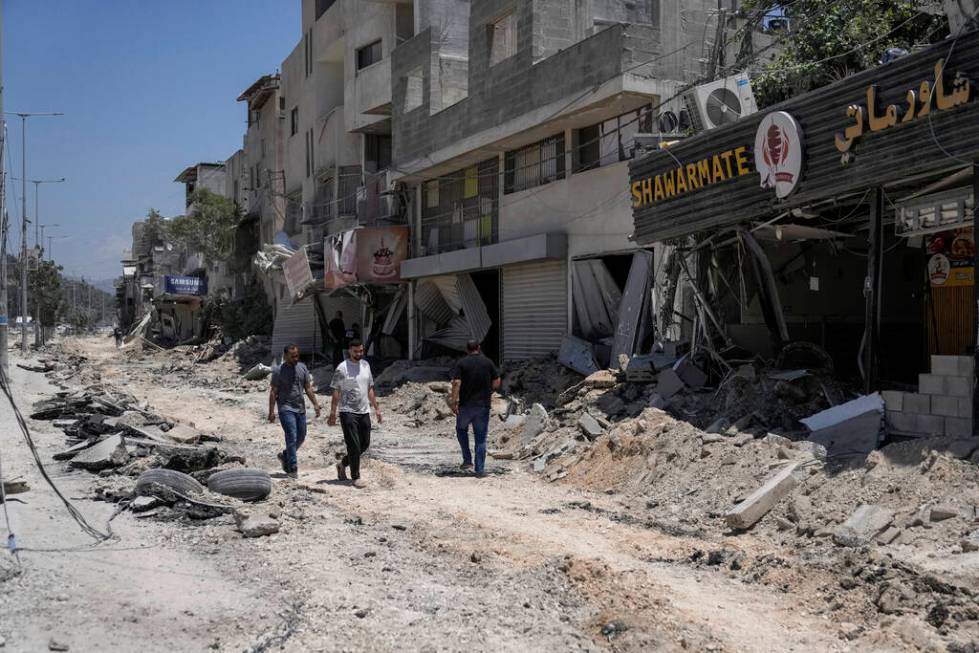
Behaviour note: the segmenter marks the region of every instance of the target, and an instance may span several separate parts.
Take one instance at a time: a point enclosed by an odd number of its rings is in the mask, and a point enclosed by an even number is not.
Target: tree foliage
[[[62,268],[51,261],[42,260],[28,270],[30,297],[32,305],[36,302],[39,309],[41,325],[47,327],[55,326],[64,307],[64,297],[61,274]]]
[[[229,256],[233,248],[235,230],[241,218],[239,207],[231,200],[203,188],[195,191],[191,197],[191,211],[186,215],[177,217],[167,222],[167,232],[169,239],[193,252],[200,252],[207,261],[223,260]]]
[[[757,21],[783,16],[788,19],[789,31],[778,36],[778,54],[752,78],[752,86],[760,106],[767,106],[878,65],[884,52],[889,48],[903,48],[910,51],[915,47],[941,41],[948,33],[948,21],[944,15],[923,12],[923,0],[792,0],[746,0],[743,10]]]
[[[150,208],[146,218],[143,222],[143,237],[150,246],[160,244],[166,240],[168,236],[168,222],[156,209]]]

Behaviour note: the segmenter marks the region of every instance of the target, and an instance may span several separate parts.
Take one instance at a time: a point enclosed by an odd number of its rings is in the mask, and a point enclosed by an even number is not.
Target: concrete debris
[[[599,370],[586,377],[584,381],[585,386],[594,389],[604,389],[613,388],[617,383],[614,374],[608,370]]]
[[[525,439],[533,439],[542,433],[548,427],[548,414],[546,409],[540,404],[534,404],[529,413],[523,426],[524,434]]]
[[[30,486],[27,481],[19,480],[14,481],[2,481],[2,487],[4,495],[10,495],[24,493],[30,491]]]
[[[252,381],[264,379],[272,373],[272,368],[269,366],[262,363],[258,363],[246,372],[244,376],[246,380]]]
[[[703,387],[707,383],[708,377],[704,372],[687,358],[686,358],[676,366],[675,371],[684,384],[689,387],[695,389]]]
[[[152,509],[164,504],[164,502],[157,497],[153,496],[139,496],[134,498],[130,504],[130,509],[134,512],[144,512]]]
[[[853,547],[863,546],[873,541],[875,537],[891,524],[894,518],[894,511],[874,504],[862,504],[850,516],[833,534],[833,540],[838,546]]]
[[[62,641],[53,637],[49,639],[48,646],[48,651],[57,651],[62,652],[71,650],[69,644]]]
[[[784,468],[725,515],[725,519],[730,527],[741,530],[749,528],[770,511],[774,505],[788,494],[797,484],[799,479],[797,474],[799,463],[791,463]]]
[[[71,466],[92,471],[96,471],[121,466],[129,460],[129,453],[126,446],[126,442],[121,434],[116,434],[105,439],[75,455],[70,461]]]
[[[937,505],[939,506],[934,506],[930,509],[929,518],[931,522],[941,522],[959,516],[960,512],[957,507],[950,505]]]
[[[685,385],[678,375],[674,370],[668,368],[660,372],[657,378],[656,392],[665,399],[669,399],[681,391],[685,389]]]
[[[647,406],[658,409],[663,410],[667,408],[669,404],[668,400],[664,398],[658,393],[655,393],[650,396]]]
[[[587,341],[571,335],[565,335],[562,341],[557,360],[563,365],[583,375],[589,375],[599,370],[595,360],[594,345]]]
[[[876,539],[877,543],[883,545],[888,545],[894,542],[900,535],[902,530],[894,526],[890,526],[878,535]]]
[[[278,532],[280,528],[279,522],[272,518],[267,514],[252,514],[241,511],[236,511],[234,515],[237,528],[244,538],[253,538],[266,536],[274,534]]]
[[[725,417],[720,417],[708,426],[705,428],[705,432],[720,434],[724,433],[731,425],[730,421]]]
[[[593,416],[587,413],[583,413],[578,420],[578,426],[584,436],[590,440],[594,440],[604,434],[605,430]]]
[[[199,442],[201,438],[201,433],[183,424],[177,424],[169,430],[164,433],[166,437],[175,442],[183,444],[195,444]]]

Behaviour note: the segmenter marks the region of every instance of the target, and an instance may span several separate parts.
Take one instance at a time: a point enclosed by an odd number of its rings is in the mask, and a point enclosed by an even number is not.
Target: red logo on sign
[[[766,147],[763,152],[763,157],[767,165],[771,168],[776,180],[791,183],[794,179],[794,175],[789,172],[779,170],[780,164],[786,160],[790,151],[790,140],[787,133],[777,124],[772,124],[769,128],[766,135]]]

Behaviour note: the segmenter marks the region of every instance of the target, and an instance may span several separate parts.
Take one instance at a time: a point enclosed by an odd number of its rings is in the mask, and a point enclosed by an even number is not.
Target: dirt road
[[[0,633],[9,651],[45,650],[52,636],[78,650],[288,650],[292,651],[401,650],[831,651],[848,649],[848,625],[829,618],[819,588],[836,582],[816,564],[810,578],[780,584],[746,584],[725,567],[691,564],[692,554],[706,546],[698,534],[644,519],[644,506],[622,496],[583,493],[571,487],[547,484],[515,464],[496,461],[489,476],[481,480],[453,473],[459,458],[449,433],[424,433],[399,422],[395,411],[384,410],[390,420],[375,433],[363,491],[334,480],[332,455],[343,445],[339,430],[316,420],[300,457],[300,481],[278,480],[267,504],[284,526],[276,536],[243,540],[228,516],[192,524],[138,519],[124,512],[111,523],[118,539],[93,548],[41,481],[17,435],[10,411],[3,409],[1,452],[6,476],[23,475],[32,484],[22,503],[9,504],[22,548],[68,550],[62,552],[22,551],[23,574],[0,585]],[[89,357],[94,371],[166,414],[223,437],[222,447],[274,472],[281,438],[279,427],[264,422],[266,394],[170,384],[147,372],[147,363],[118,354],[108,340],[80,339],[67,345]],[[23,405],[53,391],[42,375],[15,370],[18,398]],[[86,497],[94,476],[47,466],[68,496]],[[63,445],[63,436],[46,423],[31,423],[44,460]],[[77,498],[75,503],[96,526],[113,512],[109,504]],[[750,535],[712,541],[734,550],[760,546]],[[208,376],[206,365],[194,373]]]

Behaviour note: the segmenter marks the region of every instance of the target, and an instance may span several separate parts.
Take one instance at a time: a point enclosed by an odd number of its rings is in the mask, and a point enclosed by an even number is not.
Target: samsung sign
[[[207,281],[205,277],[185,276],[165,276],[165,294],[181,295],[202,296],[207,294]]]

